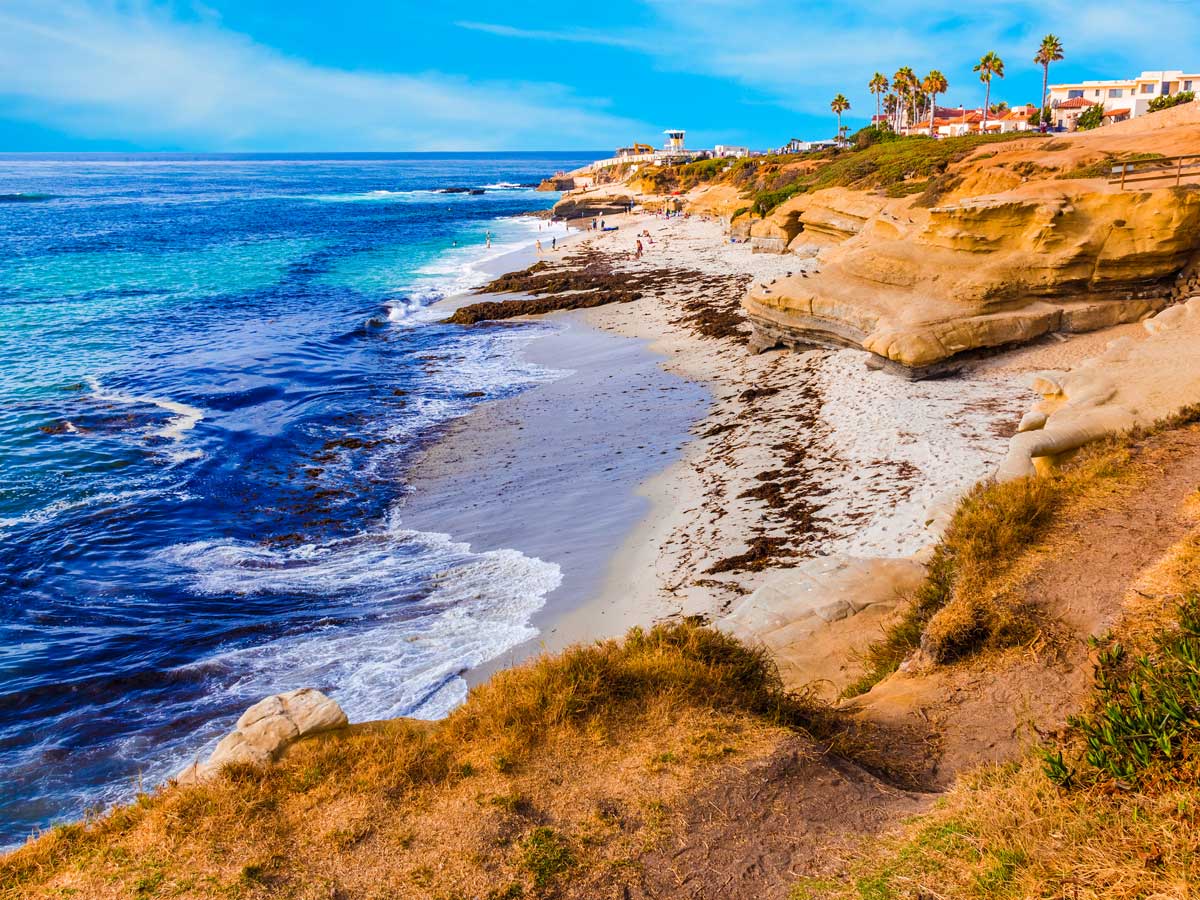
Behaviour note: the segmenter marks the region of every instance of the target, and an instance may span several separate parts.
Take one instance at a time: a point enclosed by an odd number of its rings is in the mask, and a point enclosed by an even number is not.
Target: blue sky
[[[950,81],[949,105],[982,103],[982,88],[970,68],[982,53],[993,49],[1006,59],[1008,74],[992,94],[1013,103],[1036,100],[1041,71],[1030,62],[1041,35],[1052,30],[1064,41],[1068,58],[1054,68],[1051,78],[1120,77],[1155,68],[1200,69],[1200,13],[1194,0],[1096,0],[1083,4],[1061,0],[786,2],[782,0],[606,0],[594,3],[362,0],[0,0],[0,150],[380,151],[385,150],[603,149],[637,140],[659,144],[664,127],[686,127],[691,147],[721,143],[777,146],[791,137],[828,138],[834,127],[828,101],[840,90],[854,104],[847,120],[858,125],[874,108],[865,86],[874,71],[942,69]]]

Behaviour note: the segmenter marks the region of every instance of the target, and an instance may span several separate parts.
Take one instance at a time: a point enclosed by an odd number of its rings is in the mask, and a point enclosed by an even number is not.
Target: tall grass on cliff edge
[[[792,888],[791,900],[898,900],[909,897],[1031,897],[1127,900],[1193,897],[1200,874],[1196,838],[1200,815],[1200,593],[1200,532],[1194,532],[1179,547],[1174,567],[1185,575],[1176,586],[1186,595],[1179,606],[1159,606],[1153,613],[1159,629],[1146,637],[1124,631],[1100,656],[1095,689],[1087,709],[1046,747],[1010,764],[982,767],[961,778],[930,812],[910,820],[900,833],[866,845],[843,880],[803,879]]]
[[[984,649],[1008,646],[1029,639],[1037,625],[1020,606],[1020,598],[1008,595],[1003,589],[1016,564],[1060,521],[1086,507],[1088,499],[1110,497],[1113,491],[1126,488],[1137,479],[1136,450],[1140,442],[1153,435],[1200,422],[1200,405],[1193,405],[1153,425],[1099,440],[1081,450],[1072,462],[1047,476],[979,484],[961,501],[929,564],[927,577],[910,599],[903,613],[865,653],[866,671],[842,692],[847,697],[863,694],[893,671],[919,647],[936,663],[950,663]]]
[[[89,822],[54,829],[0,861],[0,899],[53,897],[62,884],[77,890],[76,896],[187,897],[309,896],[296,890],[342,879],[417,886],[429,897],[472,887],[464,896],[489,895],[473,887],[506,883],[536,894],[570,872],[623,859],[637,841],[651,840],[657,797],[641,796],[656,783],[636,767],[644,757],[670,768],[678,786],[778,726],[819,735],[831,731],[834,715],[807,695],[787,692],[769,655],[691,620],[630,631],[625,638],[580,646],[501,672],[472,690],[465,704],[440,723],[392,721],[358,725],[299,741],[274,766],[229,766],[209,784],[157,790]],[[595,819],[594,796],[609,797],[621,809],[647,803],[639,830],[617,829]],[[451,845],[465,850],[451,865],[433,864]]]

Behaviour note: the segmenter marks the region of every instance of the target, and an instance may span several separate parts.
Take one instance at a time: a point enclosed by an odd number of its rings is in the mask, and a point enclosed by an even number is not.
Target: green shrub
[[[1157,97],[1148,104],[1148,111],[1152,112],[1172,108],[1178,105],[1193,102],[1195,95],[1193,91],[1184,91],[1173,95]]]
[[[886,125],[870,125],[861,129],[850,138],[855,149],[861,150],[876,144],[899,140],[902,137]]]
[[[1094,104],[1085,111],[1078,117],[1077,124],[1077,130],[1091,130],[1103,125],[1105,111],[1103,104]]]
[[[522,862],[533,878],[535,888],[542,890],[558,876],[576,865],[574,855],[566,839],[549,827],[542,826],[534,829],[524,841]]]
[[[845,187],[861,190],[882,190],[895,197],[926,190],[929,180],[945,173],[949,166],[966,158],[982,145],[1032,137],[1027,133],[972,135],[941,140],[920,136],[890,136],[857,151],[826,151],[805,157],[821,164],[809,170],[792,169],[783,173],[787,183],[758,184],[751,188],[752,206],[756,214],[766,216],[779,205],[797,194],[833,187]]]
[[[1117,642],[1101,652],[1096,669],[1096,699],[1094,711],[1068,719],[1069,729],[1086,749],[1079,765],[1086,765],[1096,778],[1129,784],[1137,783],[1155,775],[1169,774],[1174,765],[1181,760],[1183,748],[1200,738],[1200,594],[1192,594],[1179,608],[1178,627],[1157,633],[1152,651],[1134,658]],[[1050,779],[1067,788],[1076,782],[1078,770],[1066,761],[1061,749],[1043,754],[1044,770]]]

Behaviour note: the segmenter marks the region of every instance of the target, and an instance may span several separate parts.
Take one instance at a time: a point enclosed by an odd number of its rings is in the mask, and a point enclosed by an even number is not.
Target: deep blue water
[[[550,205],[555,196],[518,187],[588,160],[559,154],[455,155],[381,157],[1,156],[0,175],[0,845],[168,775],[205,748],[239,710],[272,691],[307,685],[328,689],[356,720],[399,715],[439,716],[464,696],[462,673],[530,637],[529,617],[562,578],[556,566],[509,551],[478,553],[444,535],[406,531],[391,510],[404,491],[404,462],[443,424],[478,404],[553,376],[518,360],[516,350],[543,326],[519,325],[468,330],[439,324],[430,302],[483,280],[479,261],[534,241],[538,223],[517,213]],[[434,192],[455,186],[487,187],[483,196]]]

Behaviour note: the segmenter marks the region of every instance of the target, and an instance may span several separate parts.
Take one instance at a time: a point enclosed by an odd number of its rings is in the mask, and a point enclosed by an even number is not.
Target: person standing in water
[[[486,233],[486,247],[490,249],[492,244],[491,234],[489,229]]]
[[[536,252],[540,257],[543,253],[542,241],[539,238],[536,242]]]

